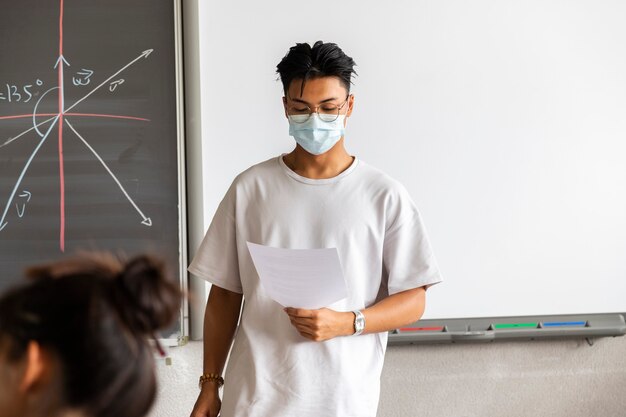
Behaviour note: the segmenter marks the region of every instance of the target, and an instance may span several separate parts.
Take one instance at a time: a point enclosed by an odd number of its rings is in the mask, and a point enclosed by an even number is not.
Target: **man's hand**
[[[325,341],[340,336],[352,335],[354,332],[354,313],[350,312],[339,312],[326,308],[316,310],[312,310],[292,308],[285,308],[284,310],[288,315],[292,324],[303,337],[315,341]]]
[[[242,294],[236,293],[212,284],[205,312],[204,325],[204,360],[203,367],[198,370],[204,373],[212,373],[221,374],[233,339],[240,313],[243,298]],[[202,384],[202,388],[190,417],[217,417],[221,408],[218,385],[215,381],[206,381]]]
[[[218,388],[208,381],[205,385],[199,395],[190,417],[217,417],[221,408],[221,401],[219,397]]]

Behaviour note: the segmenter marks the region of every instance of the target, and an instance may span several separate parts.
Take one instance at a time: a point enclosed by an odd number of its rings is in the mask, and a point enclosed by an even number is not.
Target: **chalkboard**
[[[80,250],[110,250],[131,256],[142,251],[157,254],[165,260],[172,274],[182,282],[184,259],[182,184],[179,92],[177,70],[177,32],[175,3],[170,0],[22,0],[2,6],[0,21],[0,193],[0,290],[19,280],[25,266],[73,254]]]

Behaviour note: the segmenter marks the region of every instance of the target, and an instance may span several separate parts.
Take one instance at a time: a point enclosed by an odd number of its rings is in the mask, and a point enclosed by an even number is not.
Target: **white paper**
[[[263,287],[270,297],[285,307],[316,309],[326,307],[347,297],[347,290],[337,250],[336,248],[309,249],[288,249],[272,247],[246,242]]]

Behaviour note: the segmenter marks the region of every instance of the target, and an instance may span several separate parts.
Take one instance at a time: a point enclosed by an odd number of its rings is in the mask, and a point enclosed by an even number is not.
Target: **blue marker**
[[[583,327],[585,326],[587,322],[585,321],[570,321],[568,322],[546,322],[542,323],[543,328],[544,327],[553,327],[572,326]]]

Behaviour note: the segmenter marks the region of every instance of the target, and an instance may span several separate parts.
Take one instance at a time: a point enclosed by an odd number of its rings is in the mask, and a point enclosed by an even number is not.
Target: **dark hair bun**
[[[55,396],[42,404],[42,415],[51,415],[52,408],[79,410],[92,417],[146,417],[157,391],[154,364],[154,352],[147,339],[156,336],[156,331],[169,325],[180,312],[180,303],[183,295],[178,281],[175,276],[165,273],[164,263],[157,258],[145,255],[137,256],[126,262],[124,257],[107,252],[82,252],[73,257],[29,268],[25,273],[32,281],[0,295],[0,341],[4,365],[4,356],[17,365],[25,360],[28,344],[34,340],[53,356],[62,372],[51,375]]]
[[[154,258],[142,254],[132,259],[125,264],[122,270],[112,282],[113,298],[114,306],[118,311],[120,316],[129,327],[136,331],[149,334],[170,325],[180,311],[181,291],[179,285],[171,278],[165,276],[163,264]]]
[[[62,280],[70,286],[80,286],[87,293],[91,292],[94,296],[103,295],[113,310],[117,312],[124,323],[135,333],[149,335],[169,325],[179,313],[182,294],[179,283],[169,276],[165,275],[163,263],[154,257],[146,255],[136,256],[125,263],[120,257],[108,252],[83,252],[79,256],[48,264],[28,268],[26,274],[32,280],[38,281],[53,280]]]

